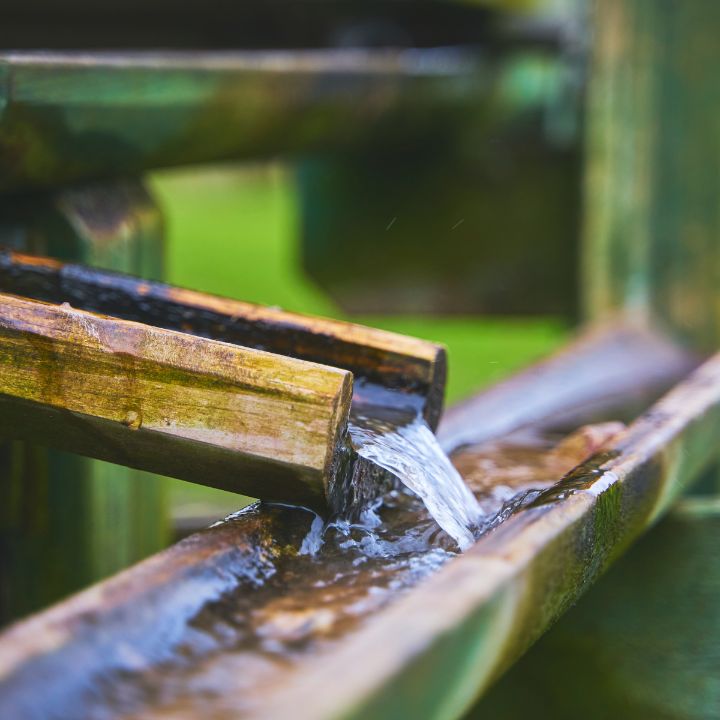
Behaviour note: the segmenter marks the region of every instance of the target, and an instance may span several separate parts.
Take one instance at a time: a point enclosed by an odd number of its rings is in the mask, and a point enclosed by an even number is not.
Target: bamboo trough
[[[627,395],[647,403],[691,370],[697,361],[657,335],[631,328],[593,333],[558,356],[448,413],[446,443],[451,446],[456,421],[479,428],[480,444],[463,444],[452,457],[469,482],[490,459],[498,468],[487,487],[513,482],[520,464],[532,491],[469,551],[420,576],[374,561],[353,570],[346,580],[327,582],[352,567],[353,555],[332,554],[317,561],[299,551],[313,519],[301,510],[259,505],[186,540],[135,567],[9,629],[0,636],[0,714],[16,718],[75,716],[125,718],[253,717],[337,718],[459,717],[472,701],[550,625],[633,540],[662,514],[678,491],[692,481],[715,455],[714,438],[720,430],[720,359],[711,359],[619,434],[614,430],[598,443],[527,447],[503,466],[501,458],[516,432],[551,430],[557,438],[583,422],[583,406],[592,421],[627,416]],[[553,379],[569,388],[561,405],[551,398],[544,410],[539,403],[508,406],[503,422],[484,430],[486,404],[547,388]],[[43,693],[36,693],[37,677],[44,677]]]

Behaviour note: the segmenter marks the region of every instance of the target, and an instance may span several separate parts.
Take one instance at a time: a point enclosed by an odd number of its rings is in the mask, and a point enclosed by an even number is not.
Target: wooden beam
[[[64,305],[59,306],[9,295],[0,295],[0,431],[7,437],[34,441],[105,460],[270,500],[287,501],[323,507],[327,482],[332,475],[350,407],[352,376],[347,371],[140,324],[92,314]]]
[[[364,327],[345,322],[307,316],[183,289],[106,271],[0,250],[0,290],[54,303],[68,302],[73,307],[258,349],[345,369],[352,372],[356,379],[386,388],[413,395],[431,427],[435,429],[442,411],[447,365],[445,349],[439,345],[394,333]]]
[[[395,46],[443,46],[484,43],[492,26],[488,10],[498,6],[506,10],[507,0],[488,0],[478,3],[419,0],[399,3],[394,0],[344,0],[337,2],[322,0],[247,0],[240,4],[221,0],[191,1],[179,6],[167,0],[143,3],[138,0],[106,0],[101,10],[90,0],[68,0],[60,10],[51,0],[35,0],[29,5],[19,0],[6,0],[7,22],[0,27],[0,47],[20,48],[148,48],[301,48],[333,46],[348,41],[372,46],[380,43]],[[39,12],[46,22],[36,22]]]

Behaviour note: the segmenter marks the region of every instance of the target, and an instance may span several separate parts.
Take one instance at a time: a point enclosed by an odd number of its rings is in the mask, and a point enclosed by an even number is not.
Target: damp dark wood
[[[271,500],[292,501],[322,507],[328,482],[347,421],[351,399],[352,375],[347,371],[145,325],[9,295],[0,295],[0,432],[6,438],[27,440],[129,466]]]
[[[21,294],[0,296],[0,360],[4,370],[0,381],[1,431],[5,438],[29,440],[96,458],[269,500],[303,504],[322,511],[328,503],[339,511],[341,492],[360,505],[382,489],[383,476],[346,447],[345,437],[351,404],[367,398],[389,404],[403,399],[424,412],[434,426],[440,413],[445,377],[445,350],[431,343],[345,323],[295,315],[93,269],[8,252],[1,255],[0,289]],[[87,309],[122,315],[122,319],[90,313]],[[378,387],[396,392],[379,394]]]
[[[397,334],[339,321],[307,316],[197,292],[108,271],[0,250],[0,291],[54,303],[68,302],[72,307],[181,332],[340,368],[352,372],[356,382],[355,394],[362,393],[366,383],[413,396],[429,425],[435,429],[442,411],[447,365],[445,349],[436,344]]]

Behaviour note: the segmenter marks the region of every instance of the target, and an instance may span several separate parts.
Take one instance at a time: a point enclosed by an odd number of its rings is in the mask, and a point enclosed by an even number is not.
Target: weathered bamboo
[[[270,500],[290,501],[322,508],[328,481],[338,461],[337,453],[348,418],[353,380],[350,372],[166,330],[9,295],[0,298],[0,427],[5,437],[35,441],[104,460]]]
[[[0,250],[0,290],[41,300],[58,303],[67,302],[74,307],[262,350],[345,369],[361,380],[415,396],[425,418],[434,430],[442,411],[446,373],[446,352],[441,346],[413,338],[340,321],[311,317],[205,294],[118,274]],[[363,387],[356,387],[356,393],[363,393]]]
[[[678,488],[692,479],[715,451],[711,440],[720,430],[720,360],[716,359],[666,397],[603,452],[482,539],[471,551],[456,559],[409,594],[381,593],[381,585],[400,578],[394,559],[380,576],[375,562],[355,566],[352,554],[318,562],[296,554],[312,519],[298,511],[258,508],[195,536],[107,582],[6,631],[0,638],[0,709],[18,720],[61,712],[80,716],[99,711],[109,717],[288,717],[459,717],[475,695],[528,646],[588,585],[622,548],[663,510]],[[627,362],[632,372],[618,378],[612,393],[618,405],[604,407],[610,416],[623,411],[623,388],[656,393],[661,375],[647,376],[644,366],[670,360],[661,385],[684,370],[670,354],[655,355],[651,344],[621,343],[609,335],[607,357],[598,338],[592,356],[600,369],[610,360]],[[586,384],[586,391],[564,394],[564,417],[580,418],[583,402],[590,397],[590,417],[598,417],[596,400],[603,390]],[[525,390],[533,394],[545,386],[546,372],[526,373]],[[539,421],[536,406],[524,418],[521,404],[514,413],[513,428]],[[472,467],[471,454],[479,452],[477,467],[483,475],[483,450],[471,449],[456,457],[459,467]],[[269,644],[253,651],[244,643],[248,624]],[[481,425],[488,419],[479,401],[477,417],[463,411],[464,422]],[[578,357],[580,375],[588,376],[589,357],[583,343]],[[563,357],[564,377],[573,379],[572,352]],[[273,659],[278,638],[289,648],[276,664]],[[182,648],[184,660],[174,672],[171,657]],[[540,488],[554,484],[541,465]],[[505,383],[509,403],[515,398],[515,386]],[[39,671],[46,680],[41,694],[36,692]],[[333,579],[349,571],[350,585]],[[494,427],[497,436],[511,426],[507,422]]]
[[[0,190],[65,183],[88,178],[125,176],[148,168],[262,156],[337,146],[385,134],[394,127],[406,143],[409,134],[437,122],[439,112],[464,113],[483,85],[477,62],[445,50],[409,51],[330,50],[297,52],[171,53],[0,53]]]

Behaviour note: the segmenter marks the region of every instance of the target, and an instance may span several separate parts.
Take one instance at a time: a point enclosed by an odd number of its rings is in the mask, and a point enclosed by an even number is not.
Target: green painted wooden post
[[[0,623],[41,607],[160,549],[165,544],[167,528],[162,479],[139,471],[21,443],[2,446],[0,482]],[[162,276],[162,218],[158,207],[140,180],[122,180],[0,199],[0,244],[154,278]]]
[[[720,342],[720,87],[716,77],[720,61],[720,4],[712,0],[600,0],[594,8],[595,50],[587,116],[589,124],[582,284],[586,313],[594,321],[623,313],[661,324],[686,344],[702,351],[716,350]],[[717,554],[720,512],[716,494],[684,500],[680,508],[651,532],[480,702],[469,717],[504,720],[530,714],[537,719],[697,720],[720,716],[720,683],[718,675],[720,576]],[[703,482],[703,490],[712,494],[712,482]]]
[[[691,345],[710,352],[720,344],[720,305],[716,302],[720,267],[720,84],[716,81],[719,59],[720,5],[712,0],[611,0],[597,3],[595,17],[596,42],[588,110],[589,127],[584,264],[585,307],[593,320],[619,308],[654,317]]]

